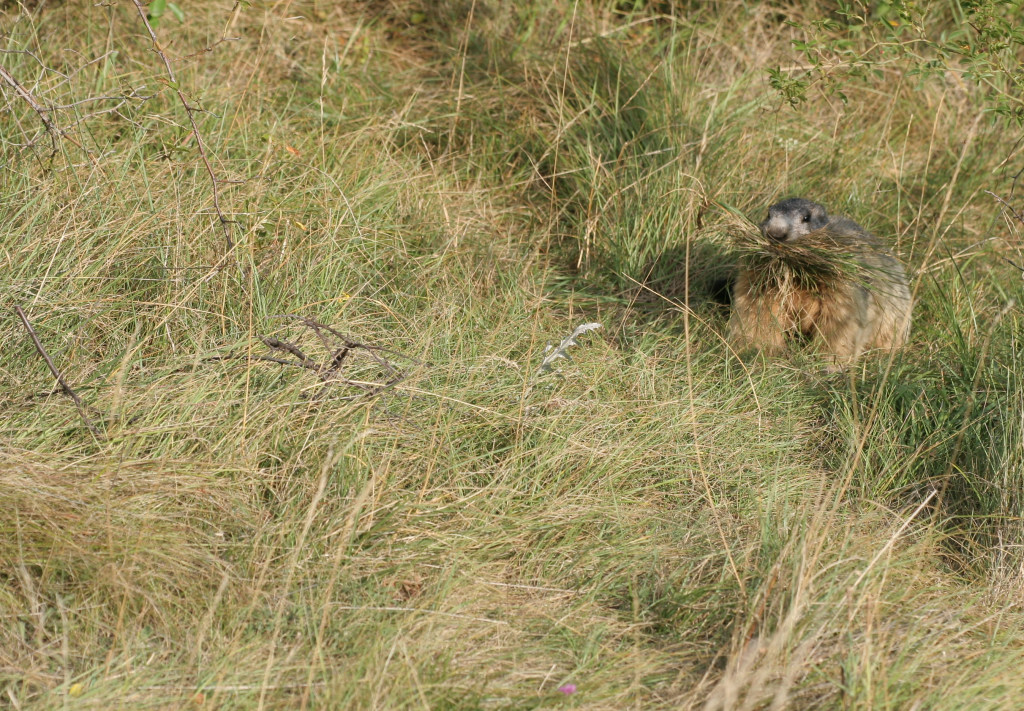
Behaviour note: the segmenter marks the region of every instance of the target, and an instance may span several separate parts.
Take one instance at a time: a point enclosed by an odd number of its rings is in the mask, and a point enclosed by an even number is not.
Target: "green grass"
[[[0,185],[0,533],[0,698],[13,708],[705,709],[772,708],[1015,708],[1023,704],[1024,439],[1020,227],[985,191],[1007,196],[1020,154],[1016,124],[988,109],[1012,102],[995,82],[974,84],[964,57],[940,57],[944,71],[919,73],[912,44],[877,59],[870,35],[815,24],[828,10],[812,2],[786,11],[754,3],[353,2],[182,5],[184,24],[166,12],[155,28],[196,114],[237,245],[229,255],[212,206],[211,185],[182,110],[133,6],[3,5],[4,66],[68,130],[53,152],[36,113],[5,84]],[[722,340],[728,310],[710,297],[734,268],[737,215],[759,222],[772,200],[803,194],[877,232],[908,264],[917,303],[910,345],[834,375],[800,348],[777,360],[739,360]],[[382,389],[392,374],[364,350],[353,350],[327,385],[313,370],[270,362],[267,336],[291,342],[319,364],[336,352],[287,314],[312,318],[380,351],[403,378]],[[768,70],[806,61],[791,43],[816,31],[823,58],[795,109],[771,86]],[[22,306],[49,355],[84,402],[84,415],[59,389],[13,309]],[[596,321],[552,372],[538,372],[547,346]],[[150,99],[97,115],[113,101],[81,102],[138,87]],[[936,36],[959,15],[954,2],[939,4],[925,29]]]

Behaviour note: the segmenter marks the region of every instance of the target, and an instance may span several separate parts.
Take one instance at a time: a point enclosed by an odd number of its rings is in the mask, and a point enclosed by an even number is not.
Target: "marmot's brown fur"
[[[909,333],[912,301],[903,265],[872,235],[849,219],[829,216],[822,205],[800,198],[789,198],[769,207],[769,217],[759,226],[764,239],[748,257],[733,286],[729,340],[735,351],[756,348],[770,354],[782,351],[789,336],[804,336],[812,339],[834,357],[836,365],[848,365],[868,349],[892,349],[905,343]]]

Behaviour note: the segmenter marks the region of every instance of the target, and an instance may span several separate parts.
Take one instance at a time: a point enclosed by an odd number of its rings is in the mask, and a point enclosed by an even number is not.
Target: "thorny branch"
[[[20,306],[15,306],[15,310],[31,338],[37,351],[44,361],[62,389],[74,402],[84,423],[96,438],[100,438],[100,434],[86,413],[85,407],[77,393],[68,385],[41,343],[25,313]]]
[[[216,176],[207,154],[205,142],[200,132],[194,115],[196,110],[188,101],[178,84],[171,62],[164,51],[152,26],[149,21],[146,9],[139,0],[132,0],[151,38],[154,50],[164,63],[170,83],[186,112],[192,129],[192,133],[196,140],[197,149],[211,181],[213,206],[216,212],[226,241],[227,251],[230,252],[235,245],[231,235],[231,225],[235,222],[226,217],[220,206],[219,191],[220,180]]]

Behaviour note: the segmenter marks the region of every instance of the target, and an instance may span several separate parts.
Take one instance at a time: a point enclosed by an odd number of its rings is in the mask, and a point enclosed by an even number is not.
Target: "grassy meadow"
[[[2,112],[0,130],[0,706],[15,709],[1011,709],[1024,707],[1024,320],[1019,75],[1024,39],[999,19],[1021,14],[1020,2],[851,3],[807,2],[392,0],[104,3],[0,2]],[[736,227],[790,194],[812,198],[880,235],[908,265],[916,301],[910,345],[835,374],[799,345],[783,359],[739,358],[726,346],[721,284],[734,272]],[[33,341],[33,333],[81,405],[62,390]]]

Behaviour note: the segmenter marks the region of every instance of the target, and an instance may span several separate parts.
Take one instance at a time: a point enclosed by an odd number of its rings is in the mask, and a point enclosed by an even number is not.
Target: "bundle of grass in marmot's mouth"
[[[743,267],[760,276],[758,283],[775,288],[787,285],[803,289],[829,287],[844,282],[867,283],[868,269],[859,255],[869,246],[862,236],[854,237],[848,234],[836,233],[827,226],[789,242],[779,242],[764,235],[757,226],[750,223],[734,231],[735,254]]]

